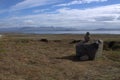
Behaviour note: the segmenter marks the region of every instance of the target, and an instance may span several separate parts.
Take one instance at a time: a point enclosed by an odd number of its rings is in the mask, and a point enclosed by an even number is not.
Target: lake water
[[[27,32],[24,33],[28,33],[39,34],[85,34],[86,32],[90,32],[92,34],[120,34],[120,31],[31,31]]]

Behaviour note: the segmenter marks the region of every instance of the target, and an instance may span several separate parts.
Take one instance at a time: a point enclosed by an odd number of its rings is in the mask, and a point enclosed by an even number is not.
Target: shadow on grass
[[[58,59],[63,59],[70,60],[76,62],[80,62],[87,61],[91,61],[89,60],[82,60],[78,57],[74,55],[72,55],[68,56],[58,57],[55,58]]]

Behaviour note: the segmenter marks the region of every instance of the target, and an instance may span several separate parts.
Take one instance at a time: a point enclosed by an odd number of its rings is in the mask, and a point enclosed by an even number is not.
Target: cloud
[[[78,9],[72,9],[66,8],[60,9],[57,11],[61,13],[62,14],[63,14],[67,16],[67,18],[71,18],[84,20],[91,21],[96,21],[96,19],[98,19],[99,17],[99,19],[104,17],[104,19],[110,17],[115,17],[115,19],[118,15],[119,17],[120,9],[120,4],[114,4],[116,5],[111,5],[99,7],[86,9],[82,10]]]
[[[101,16],[94,19],[97,21],[113,21],[115,18],[115,16]]]
[[[0,14],[10,11],[6,9],[3,10],[0,10]]]
[[[74,0],[68,3],[60,4],[56,6],[68,6],[78,4],[83,4],[87,3],[88,5],[88,3],[97,2],[104,2],[109,0]]]
[[[120,16],[116,19],[120,20]]]
[[[33,25],[35,22],[32,20],[24,20],[24,23],[29,25]]]
[[[36,10],[32,11],[35,13],[36,13],[48,11],[50,9],[38,9]]]
[[[120,8],[120,4],[114,4],[116,5],[111,5],[99,7],[86,9],[82,10],[84,9],[78,9],[62,8],[57,10],[53,13],[45,13],[30,15],[24,16],[20,16],[14,17],[7,19],[6,24],[11,23],[13,24],[11,25],[17,26],[15,25],[20,26],[30,25],[39,26],[60,26],[73,27],[88,28],[89,25],[89,28],[106,27],[119,27],[120,25],[120,20],[117,20],[118,16],[119,18]]]
[[[13,10],[18,10],[30,8],[40,6],[47,5],[59,2],[58,0],[51,0],[53,1],[49,0],[25,0],[21,2],[20,2],[10,8]]]

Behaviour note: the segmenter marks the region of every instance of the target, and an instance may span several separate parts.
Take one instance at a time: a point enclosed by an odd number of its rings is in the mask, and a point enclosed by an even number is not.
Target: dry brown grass
[[[76,61],[73,59],[73,55],[75,55],[75,44],[69,44],[73,39],[80,40],[78,39],[82,39],[83,35],[7,35],[0,39],[0,80],[120,80],[120,51],[111,51],[113,50],[108,51],[104,51],[103,56],[101,59],[93,61]],[[98,37],[107,41],[108,40],[120,40],[120,36],[118,35],[116,36],[108,35],[106,39],[106,35],[95,35],[93,36],[95,39],[98,38]],[[42,38],[46,38],[50,41],[47,42],[44,42],[40,41]]]

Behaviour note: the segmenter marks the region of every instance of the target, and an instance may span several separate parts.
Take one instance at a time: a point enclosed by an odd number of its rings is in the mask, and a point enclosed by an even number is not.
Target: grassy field
[[[73,57],[75,54],[75,44],[70,44],[71,41],[76,40],[81,40],[83,39],[83,35],[30,35],[10,34],[12,35],[4,34],[0,39],[0,80],[120,80],[120,35],[91,35],[92,39],[100,39],[104,40],[105,44],[104,46],[105,46],[102,57],[100,59],[93,61],[75,61]],[[117,43],[117,44],[111,48],[107,46],[110,41],[118,42]],[[41,39],[47,39],[47,41],[42,40],[42,42]]]

